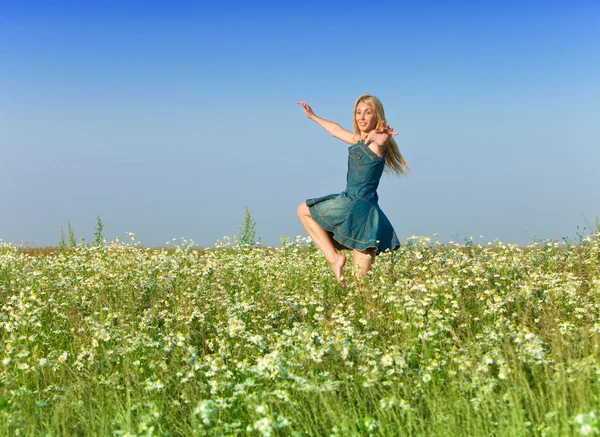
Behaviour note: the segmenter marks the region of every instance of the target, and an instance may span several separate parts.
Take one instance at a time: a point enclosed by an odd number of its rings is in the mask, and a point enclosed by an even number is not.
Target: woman
[[[338,253],[336,249],[351,249],[353,253],[353,268],[355,275],[362,276],[370,270],[375,254],[382,251],[397,249],[400,245],[397,237],[391,224],[378,205],[377,187],[384,169],[402,176],[408,169],[392,136],[397,134],[386,122],[382,104],[377,97],[365,94],[358,98],[354,106],[353,133],[337,124],[317,116],[305,101],[298,102],[307,116],[335,137],[351,145],[349,149],[347,184],[345,192],[307,200],[299,205],[297,213],[304,228],[330,264],[336,278],[343,288],[345,284],[342,272],[347,258],[342,254]]]

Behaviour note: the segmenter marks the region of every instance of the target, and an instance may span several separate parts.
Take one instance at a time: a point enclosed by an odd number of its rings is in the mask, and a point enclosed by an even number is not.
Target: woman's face
[[[371,106],[364,102],[359,102],[356,108],[356,114],[355,112],[356,121],[361,132],[368,133],[376,127],[377,122],[375,114]]]

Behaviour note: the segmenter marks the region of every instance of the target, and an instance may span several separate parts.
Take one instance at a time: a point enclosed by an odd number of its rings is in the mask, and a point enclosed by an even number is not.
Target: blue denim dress
[[[379,157],[362,141],[361,141],[349,147],[347,182],[346,190],[339,194],[333,194],[317,198],[306,199],[306,203],[313,219],[333,237],[334,246],[339,249],[356,249],[362,251],[373,247],[377,253],[388,249],[394,250],[400,247],[400,243],[390,222],[378,205],[378,196],[376,191],[385,165],[385,150],[383,157]]]

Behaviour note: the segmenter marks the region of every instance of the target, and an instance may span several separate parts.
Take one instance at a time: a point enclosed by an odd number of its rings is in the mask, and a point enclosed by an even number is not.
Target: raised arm
[[[338,124],[320,117],[315,114],[311,108],[307,103],[303,101],[299,101],[298,103],[302,108],[307,117],[315,122],[333,136],[349,144],[354,144],[357,140],[354,133],[343,128]]]
[[[387,145],[390,137],[398,135],[390,125],[383,122],[381,129],[374,129],[370,131],[364,141],[367,146],[376,154],[381,157],[384,149]]]

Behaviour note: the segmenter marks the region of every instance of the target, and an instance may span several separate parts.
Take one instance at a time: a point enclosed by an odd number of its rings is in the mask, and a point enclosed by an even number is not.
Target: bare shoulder
[[[348,144],[354,144],[359,141],[357,134],[354,133],[350,131],[340,127],[341,128],[337,129],[333,135],[337,138],[344,142]]]
[[[385,150],[388,144],[380,145],[374,142],[372,142],[368,144],[368,147],[380,158],[382,158]]]

